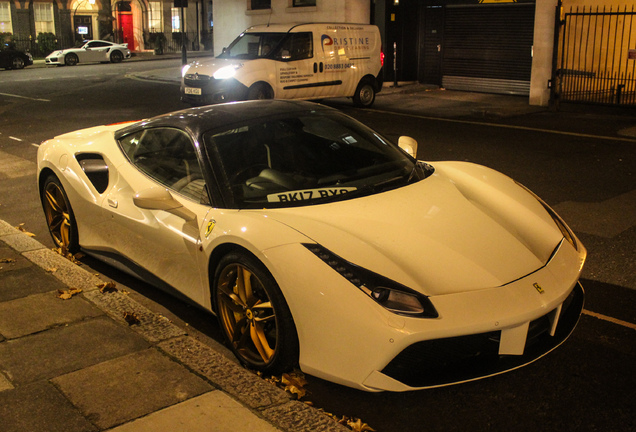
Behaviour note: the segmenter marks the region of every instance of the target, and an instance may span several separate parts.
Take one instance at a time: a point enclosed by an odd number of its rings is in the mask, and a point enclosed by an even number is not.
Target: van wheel
[[[353,97],[353,101],[355,106],[362,107],[369,107],[373,105],[375,98],[376,93],[373,85],[369,81],[363,80],[359,84]]]
[[[272,89],[266,84],[262,83],[258,83],[249,88],[247,100],[258,100],[273,99],[274,95]]]

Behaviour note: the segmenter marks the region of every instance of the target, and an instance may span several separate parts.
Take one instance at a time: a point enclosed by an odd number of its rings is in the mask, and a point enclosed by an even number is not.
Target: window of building
[[[163,32],[162,14],[162,2],[156,1],[150,1],[149,4],[148,20],[148,24],[150,32]]]
[[[53,14],[53,3],[33,3],[34,11],[35,26],[36,34],[47,32],[55,33]]]
[[[9,2],[0,2],[0,33],[12,33],[11,11]]]
[[[248,2],[249,10],[254,10],[271,9],[271,0],[249,0]]]
[[[317,1],[315,0],[292,0],[292,7],[315,7]]]
[[[183,27],[182,28],[181,18],[181,8],[173,8],[175,7],[171,8],[171,14],[172,32],[174,33],[181,32],[185,32],[185,25],[186,27],[185,16],[184,19]]]

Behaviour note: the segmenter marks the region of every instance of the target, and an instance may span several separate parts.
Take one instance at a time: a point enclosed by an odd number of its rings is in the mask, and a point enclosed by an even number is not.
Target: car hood
[[[562,239],[561,232],[543,207],[532,195],[509,178],[488,168],[466,163],[445,162],[435,164],[435,174],[417,183],[375,195],[328,204],[282,209],[268,212],[268,216],[300,232],[350,262],[383,275],[430,296],[475,290],[500,286],[532,273],[546,264]]]
[[[206,60],[197,60],[190,64],[188,69],[186,73],[191,74],[198,73],[200,74],[211,75],[220,69],[227,66],[241,67],[244,63],[252,60],[221,59],[223,58],[213,58]]]

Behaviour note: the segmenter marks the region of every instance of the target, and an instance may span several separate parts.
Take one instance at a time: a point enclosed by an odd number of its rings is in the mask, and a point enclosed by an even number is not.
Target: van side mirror
[[[418,144],[416,140],[410,137],[406,136],[400,136],[398,140],[398,146],[408,154],[414,158],[416,158],[417,152]]]
[[[167,189],[159,187],[152,187],[147,189],[140,191],[133,197],[133,201],[136,206],[143,209],[152,210],[162,210],[170,213],[182,218],[186,221],[192,221],[196,219],[196,214],[183,206],[181,203],[174,199]]]

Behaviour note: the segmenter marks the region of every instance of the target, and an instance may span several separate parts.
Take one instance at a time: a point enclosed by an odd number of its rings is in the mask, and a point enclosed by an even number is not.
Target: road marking
[[[11,136],[9,136],[9,140],[10,139],[17,141],[22,142],[23,140],[19,138]]]
[[[512,129],[554,134],[586,138],[598,139],[625,142],[636,143],[636,139],[632,138],[626,138],[606,136],[554,130],[528,127],[512,125],[508,125],[493,123],[476,121],[452,119],[437,117],[405,113],[399,113],[388,111],[372,109],[365,109],[368,111],[379,113],[405,116],[419,119],[440,121],[464,124]]]
[[[601,314],[590,311],[583,309],[582,313],[589,316],[616,324],[621,326],[636,330],[636,324],[621,320]]]
[[[33,98],[19,95],[4,93],[0,93],[0,95],[17,98],[26,99],[36,101],[50,102],[51,101],[47,99],[37,98]]]

